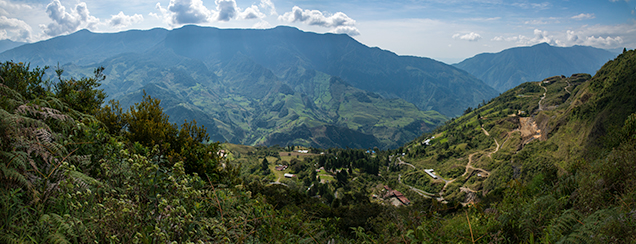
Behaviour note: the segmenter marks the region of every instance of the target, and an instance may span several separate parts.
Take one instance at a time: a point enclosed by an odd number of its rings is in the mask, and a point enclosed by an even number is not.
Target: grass
[[[321,169],[320,172],[317,173],[317,175],[320,179],[321,181],[326,180],[324,181],[334,182],[335,180],[335,178],[330,174],[323,169]]]

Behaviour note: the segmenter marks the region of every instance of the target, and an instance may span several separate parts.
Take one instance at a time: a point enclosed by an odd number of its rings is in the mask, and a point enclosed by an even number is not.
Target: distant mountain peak
[[[531,46],[510,48],[497,53],[479,54],[474,56],[454,65],[454,66],[467,71],[471,74],[482,80],[487,84],[501,92],[508,90],[524,82],[531,81],[537,81],[547,77],[558,75],[568,75],[579,73],[588,73],[593,75],[606,62],[616,57],[617,54],[602,49],[586,46],[558,47],[544,42]]]

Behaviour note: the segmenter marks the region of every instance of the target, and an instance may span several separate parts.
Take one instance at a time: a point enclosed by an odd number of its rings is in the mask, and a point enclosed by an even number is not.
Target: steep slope
[[[482,82],[463,71],[431,59],[397,55],[391,52],[365,46],[346,35],[307,33],[294,28],[281,26],[267,30],[218,29],[192,26],[185,27],[171,31],[159,47],[172,50],[179,55],[204,61],[209,67],[215,68],[220,67],[238,53],[269,69],[287,83],[295,82],[290,78],[286,79],[286,74],[290,71],[299,68],[318,71],[341,78],[355,87],[366,90],[376,92],[385,97],[399,97],[414,104],[423,110],[434,110],[449,116],[458,116],[465,107],[473,106],[483,100],[495,96],[496,92]]]
[[[562,47],[554,47],[546,43],[542,43],[529,47],[520,47],[508,49],[497,53],[485,53],[474,56],[454,65],[454,66],[467,71],[497,90],[503,92],[524,82],[531,81],[537,81],[547,77],[558,75],[569,75],[577,73],[586,73],[593,74],[604,64],[608,61],[616,57],[616,54],[602,49],[584,46]]]
[[[253,145],[286,145],[291,144],[317,147],[394,148],[413,139],[422,132],[430,130],[446,119],[443,115],[433,111],[424,112],[402,99],[385,99],[377,94],[358,89],[337,78],[313,70],[297,71],[297,92],[281,80],[269,70],[241,55],[236,55],[221,68],[227,71],[220,78],[211,72],[201,61],[176,55],[169,50],[162,53],[151,51],[143,54],[127,53],[100,63],[112,77],[105,81],[103,86],[113,99],[117,99],[126,108],[141,100],[143,89],[147,94],[162,100],[162,105],[172,122],[181,124],[184,120],[196,119],[198,123],[206,126],[212,140]],[[69,67],[71,71],[82,72],[82,67]]]
[[[632,65],[636,57],[636,51],[632,50],[607,63],[592,77],[586,74],[576,74],[569,77],[554,76],[539,82],[525,82],[474,110],[468,109],[464,115],[408,144],[403,150],[408,152],[406,161],[416,166],[417,170],[409,170],[402,179],[411,186],[438,190],[441,198],[468,203],[485,199],[491,202],[513,180],[528,184],[533,181],[552,182],[559,176],[573,174],[580,170],[592,170],[590,165],[603,164],[605,157],[628,139],[623,135],[633,133],[623,128],[629,116],[636,112],[636,66]],[[422,180],[426,175],[423,169],[433,168],[443,180]],[[583,171],[594,175],[598,172]],[[587,199],[579,199],[583,202],[590,203]],[[604,180],[614,182],[615,178]],[[584,195],[589,197],[591,192]]]

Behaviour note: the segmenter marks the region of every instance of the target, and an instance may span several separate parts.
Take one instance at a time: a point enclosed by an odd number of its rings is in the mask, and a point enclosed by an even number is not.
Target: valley
[[[143,92],[161,100],[163,107],[173,123],[196,119],[199,124],[205,125],[213,141],[236,143],[251,145],[300,145],[316,147],[395,148],[438,126],[449,118],[461,114],[464,108],[496,96],[496,91],[466,72],[432,59],[408,56],[399,56],[389,51],[368,47],[345,35],[311,33],[284,26],[266,30],[221,29],[188,25],[171,30],[157,29],[140,31],[134,30],[117,33],[93,33],[86,30],[36,43],[24,45],[0,53],[0,60],[20,60],[33,66],[49,66],[48,76],[53,79],[54,68],[64,69],[63,77],[90,77],[94,68],[103,67],[106,78],[101,87],[110,99],[119,101],[124,110],[141,100]]]

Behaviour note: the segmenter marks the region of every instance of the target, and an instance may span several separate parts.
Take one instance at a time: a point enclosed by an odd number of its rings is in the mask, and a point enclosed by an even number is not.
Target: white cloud
[[[350,36],[355,36],[360,35],[360,34],[359,30],[355,27],[351,26],[339,26],[329,32],[339,34],[346,34]]]
[[[0,15],[4,16],[8,16],[12,13],[24,11],[29,11],[33,9],[32,7],[26,4],[14,3],[4,0],[0,0]]]
[[[551,7],[551,3],[547,2],[539,3],[530,3],[532,4],[527,3],[523,2],[525,3],[514,3],[511,5],[527,9],[531,8],[540,9],[548,9]]]
[[[474,32],[471,32],[463,35],[458,33],[453,35],[452,38],[454,39],[458,39],[470,41],[472,42],[477,41],[482,38],[481,37],[480,35]]]
[[[281,21],[290,23],[295,22],[301,22],[310,25],[333,28],[330,32],[337,33],[346,33],[352,35],[358,35],[360,34],[356,27],[355,28],[356,21],[352,19],[342,12],[338,12],[334,14],[324,14],[317,10],[304,10],[297,6],[294,6],[291,12],[287,12],[277,18]]]
[[[597,36],[589,36],[584,38],[583,44],[585,45],[601,47],[615,47],[623,43],[623,38],[620,36],[613,37],[607,36],[604,38],[600,36],[596,37]]]
[[[557,44],[553,37],[549,35],[547,31],[543,31],[538,29],[533,30],[534,37],[529,37],[522,35],[506,37],[500,36],[494,37],[491,41],[498,41],[515,42],[520,45],[532,45],[545,42],[553,45]]]
[[[124,28],[136,23],[143,21],[143,16],[139,14],[137,14],[130,16],[124,14],[122,10],[116,15],[112,15],[111,19],[108,21],[110,25],[119,28]]]
[[[533,20],[529,21],[525,21],[524,24],[531,25],[543,25],[548,24],[548,22],[541,20]]]
[[[14,18],[8,18],[5,16],[0,16],[0,40],[5,39],[10,39],[14,41],[27,42],[31,40],[31,36],[32,28],[28,24],[21,20]]]
[[[636,22],[610,26],[605,25],[583,26],[575,30],[567,30],[563,32],[549,32],[535,29],[533,33],[534,35],[530,37],[522,35],[504,37],[504,36],[493,37],[492,41],[497,41],[514,42],[518,45],[532,45],[544,42],[557,46],[565,46],[582,45],[591,46],[599,48],[618,48],[623,46],[636,46]]]
[[[574,16],[570,17],[573,19],[578,20],[590,19],[594,19],[595,17],[596,16],[592,13],[593,14],[587,13],[581,13],[581,14]]]
[[[272,0],[261,0],[259,6],[264,9],[269,9],[270,11],[270,15],[278,15],[276,11],[276,9],[274,5],[271,1]]]
[[[238,8],[236,4],[235,0],[214,0],[217,5],[216,9],[218,11],[216,15],[218,17],[214,18],[219,21],[228,21],[236,16],[238,11],[237,10]]]
[[[40,25],[40,27],[47,36],[55,36],[63,34],[71,33],[77,30],[81,27],[82,28],[94,29],[99,22],[98,18],[91,16],[89,11],[85,2],[80,2],[69,12],[67,12],[65,7],[61,4],[59,0],[54,0],[46,6],[46,12],[48,15],[54,22],[47,25]]]
[[[243,12],[239,13],[238,18],[241,19],[262,19],[266,17],[266,15],[262,13],[256,5],[252,5],[244,10]]]
[[[252,28],[259,29],[266,29],[274,27],[270,24],[270,23],[266,21],[261,19],[261,20],[252,26]]]
[[[171,0],[167,8],[168,11],[170,11],[169,15],[170,21],[169,23],[173,25],[191,24],[195,24],[208,22],[209,18],[212,16],[212,12],[204,6],[202,0]],[[169,13],[163,10],[159,4],[156,4],[162,13]]]
[[[541,9],[546,9],[550,7],[552,5],[548,2],[545,2],[541,3],[534,3],[530,5],[534,8]]]
[[[185,24],[193,24],[210,23],[216,21],[227,22],[235,19],[239,20],[244,19],[262,19],[266,17],[256,5],[252,5],[244,10],[238,7],[235,0],[215,0],[216,8],[214,9],[209,9],[203,5],[202,0],[171,0],[167,9],[162,7],[158,2],[155,7],[161,14],[153,13],[149,15],[162,20],[171,26],[179,26]]]
[[[279,20],[287,22],[300,22],[305,23],[309,25],[313,25],[325,27],[351,26],[355,25],[355,20],[351,19],[345,14],[341,12],[337,12],[336,14],[326,16],[321,12],[317,10],[304,10],[297,6],[294,6],[291,12],[287,12],[282,15],[278,17]]]

